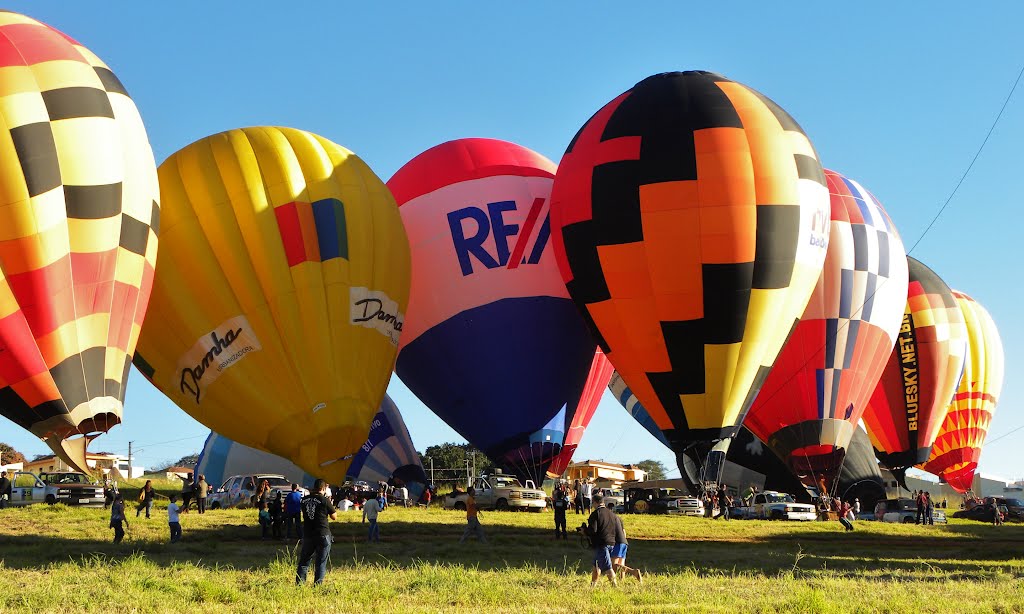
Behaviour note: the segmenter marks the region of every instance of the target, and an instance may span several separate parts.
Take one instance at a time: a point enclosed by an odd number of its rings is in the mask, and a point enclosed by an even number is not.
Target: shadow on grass
[[[877,581],[906,580],[911,573],[916,581],[978,580],[1004,573],[1023,579],[1024,526],[957,525],[935,529],[923,527],[916,535],[896,535],[871,531],[870,523],[857,523],[863,530],[847,533],[835,522],[836,531],[798,530],[751,536],[720,534],[716,524],[709,523],[706,533],[675,538],[631,538],[629,556],[632,565],[653,573],[742,574],[769,576],[791,573],[821,573]],[[464,527],[455,515],[427,515],[415,520],[381,517],[382,543],[366,544],[366,526],[350,518],[331,525],[335,539],[331,558],[335,570],[375,564],[412,568],[426,564],[460,566],[481,571],[502,570],[512,567],[544,569],[570,574],[589,572],[591,552],[583,547],[571,529],[568,541],[555,540],[553,530],[502,523],[502,513],[490,513],[483,520],[488,543],[459,543]],[[222,524],[190,529],[188,516],[183,517],[184,540],[176,545],[167,543],[166,523],[130,518],[132,530],[124,543],[48,535],[0,535],[0,559],[6,568],[40,569],[52,564],[101,556],[116,562],[138,552],[160,567],[182,562],[210,568],[228,566],[242,570],[266,569],[272,562],[296,555],[297,541],[262,540],[254,524]]]

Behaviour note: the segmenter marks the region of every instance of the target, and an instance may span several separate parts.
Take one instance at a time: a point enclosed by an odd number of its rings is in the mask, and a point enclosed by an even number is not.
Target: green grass
[[[1024,610],[1024,526],[996,526],[954,521],[948,526],[922,527],[860,522],[856,533],[843,533],[838,523],[786,523],[641,516],[624,516],[630,539],[630,563],[646,571],[643,587],[629,578],[616,590],[603,583],[596,591],[589,588],[590,555],[571,539],[568,543],[551,540],[552,513],[486,513],[482,519],[491,544],[457,543],[465,523],[463,514],[437,509],[388,509],[381,517],[382,544],[366,545],[359,513],[349,512],[332,524],[335,540],[327,582],[320,589],[294,587],[295,543],[260,540],[252,509],[183,515],[184,542],[169,545],[165,508],[159,505],[152,520],[130,516],[131,530],[125,544],[113,545],[104,510],[38,506],[0,512],[0,611],[174,611],[201,606],[204,611],[330,612],[372,609],[387,612],[456,610],[467,611],[656,612],[660,611],[779,612],[1011,612]],[[578,525],[583,516],[569,515],[570,527]]]

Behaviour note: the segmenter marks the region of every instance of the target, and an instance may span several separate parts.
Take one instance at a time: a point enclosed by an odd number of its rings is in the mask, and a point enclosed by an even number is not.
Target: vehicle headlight
[[[71,491],[67,489],[59,489],[58,492],[58,494],[62,494],[69,495]]]
[[[520,498],[522,495],[522,493],[515,491],[511,491],[509,496],[512,498]]]

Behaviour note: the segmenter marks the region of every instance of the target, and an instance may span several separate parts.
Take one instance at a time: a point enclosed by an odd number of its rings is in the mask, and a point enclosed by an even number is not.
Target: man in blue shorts
[[[623,579],[627,573],[636,578],[641,585],[643,583],[642,576],[639,569],[629,567],[625,565],[625,561],[628,548],[628,542],[626,537],[622,520],[617,514],[613,514],[616,523],[615,532],[615,545],[612,550],[611,554],[613,571]]]
[[[596,587],[600,574],[606,575],[613,586],[617,586],[616,576],[613,570],[611,556],[616,540],[616,516],[614,512],[603,505],[600,496],[595,496],[593,500],[594,510],[589,517],[587,532],[590,537],[594,552],[591,588]]]

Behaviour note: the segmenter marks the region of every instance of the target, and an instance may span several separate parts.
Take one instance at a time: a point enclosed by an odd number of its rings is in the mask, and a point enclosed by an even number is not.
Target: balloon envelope
[[[584,386],[584,390],[570,424],[560,451],[547,470],[547,477],[552,478],[560,477],[567,469],[588,425],[593,417],[598,407],[604,391],[608,385],[614,369],[599,348],[595,354],[589,375]]]
[[[905,469],[926,461],[960,378],[966,353],[967,333],[963,315],[950,289],[930,268],[908,256],[909,282],[908,297],[896,343],[877,385],[870,398],[863,418],[879,459],[902,481]]]
[[[67,35],[21,14],[0,11],[0,117],[3,124],[0,135],[0,281],[0,414],[39,436],[69,464],[87,473],[84,437],[67,443],[67,437],[105,432],[121,421],[130,361],[146,311],[156,258],[159,196],[153,155],[137,108],[118,78],[97,56]]]
[[[826,169],[831,201],[831,232],[825,266],[802,317],[774,365],[744,424],[788,463],[806,485],[832,494],[836,487],[846,449],[895,343],[907,295],[908,275],[906,255],[898,233],[879,202],[858,183]]]
[[[389,396],[385,395],[380,409],[371,422],[369,435],[347,471],[346,479],[366,481],[372,485],[395,478],[402,480],[409,488],[414,497],[419,497],[427,481],[420,459],[399,410]],[[230,476],[257,473],[273,473],[282,475],[309,488],[316,478],[284,458],[239,444],[221,435],[211,432],[199,457],[195,470],[196,474],[203,474],[211,485],[219,485]]]
[[[709,72],[683,72],[650,76],[603,107],[576,134],[560,163],[552,194],[552,232],[562,277],[603,350],[679,455],[695,445],[733,436],[803,308],[821,270],[828,234],[827,189],[814,147],[793,119],[775,103],[749,88]]]
[[[367,429],[382,400],[390,375],[407,302],[410,264],[407,240],[395,202],[382,182],[355,154],[315,134],[288,128],[258,127],[227,131],[197,141],[169,157],[158,169],[165,213],[161,234],[162,265],[157,271],[148,325],[143,329],[134,363],[156,386],[186,412],[216,432],[242,443],[286,458],[313,475],[339,483],[367,435]]]
[[[1001,340],[994,321],[986,310],[972,298],[960,292],[952,291],[966,322],[968,341],[968,351],[960,381],[934,444],[929,458],[923,469],[941,477],[958,492],[963,493],[971,488],[983,444],[1000,396],[1004,377],[1004,355]]]
[[[555,166],[540,155],[515,144],[489,139],[462,139],[441,144],[417,156],[398,171],[387,184],[395,196],[408,234],[414,263],[410,305],[396,366],[397,375],[426,406],[493,460],[515,470],[520,477],[541,481],[550,462],[557,456],[580,403],[596,346],[562,284],[549,245],[548,198]]]

